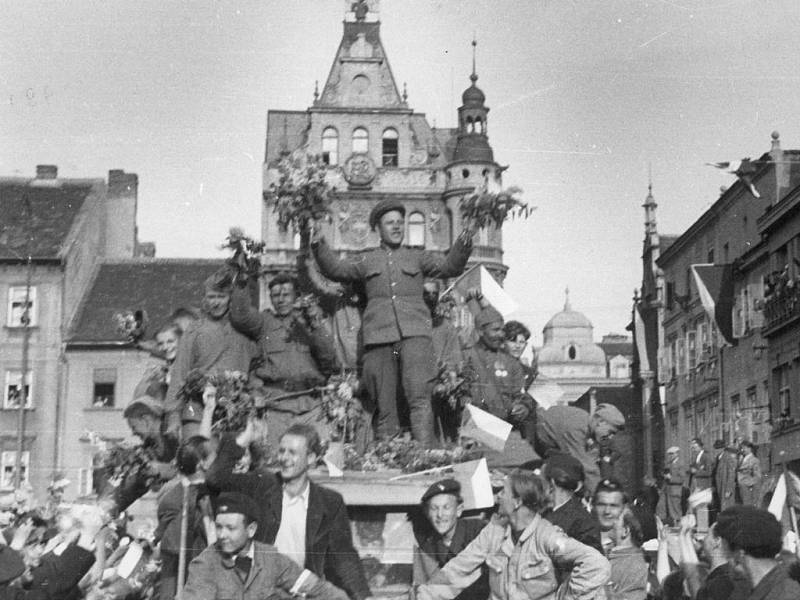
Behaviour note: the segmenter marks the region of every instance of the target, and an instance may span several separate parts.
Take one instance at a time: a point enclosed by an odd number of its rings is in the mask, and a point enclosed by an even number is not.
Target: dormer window
[[[382,165],[387,166],[394,167],[398,166],[398,132],[392,128],[388,128],[383,132],[382,141]]]
[[[369,148],[368,131],[364,128],[360,127],[353,130],[352,141],[352,149],[353,153],[367,153]]]
[[[322,159],[325,164],[330,165],[338,165],[338,132],[332,127],[326,127],[322,134]]]

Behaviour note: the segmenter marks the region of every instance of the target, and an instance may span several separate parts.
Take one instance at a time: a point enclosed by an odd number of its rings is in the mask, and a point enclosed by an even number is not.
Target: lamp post
[[[23,483],[22,470],[22,458],[24,450],[26,407],[28,395],[27,385],[29,365],[30,325],[31,318],[30,309],[30,298],[32,279],[32,244],[33,240],[31,222],[32,213],[27,184],[24,189],[22,199],[24,204],[25,216],[24,224],[27,230],[26,253],[26,287],[24,307],[21,317],[21,322],[23,329],[21,377],[18,410],[17,437],[17,447],[14,470],[14,490],[19,490]]]

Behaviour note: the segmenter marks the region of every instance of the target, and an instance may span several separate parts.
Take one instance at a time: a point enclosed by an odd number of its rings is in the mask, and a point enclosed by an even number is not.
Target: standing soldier
[[[742,504],[758,507],[760,503],[759,498],[762,478],[761,471],[760,462],[754,453],[754,447],[752,443],[748,441],[743,441],[740,446],[742,454],[741,460],[737,469],[737,480]]]
[[[377,437],[390,438],[399,430],[398,401],[398,383],[401,383],[409,406],[412,436],[426,446],[433,443],[433,422],[430,395],[435,366],[432,360],[431,321],[430,312],[423,299],[424,277],[447,278],[462,274],[472,249],[473,226],[467,226],[444,257],[436,253],[402,246],[405,229],[405,208],[399,200],[387,199],[377,203],[371,211],[369,224],[380,236],[380,246],[349,258],[339,258],[325,240],[317,225],[312,242],[312,249],[322,274],[330,279],[344,283],[364,282],[367,300],[362,323],[364,350],[363,372],[365,385],[370,397],[377,405]]]
[[[677,526],[683,513],[682,506],[684,482],[684,470],[681,464],[679,455],[680,450],[677,446],[673,446],[667,449],[667,460],[664,470],[665,488],[665,497],[667,509],[667,517],[673,526]]]

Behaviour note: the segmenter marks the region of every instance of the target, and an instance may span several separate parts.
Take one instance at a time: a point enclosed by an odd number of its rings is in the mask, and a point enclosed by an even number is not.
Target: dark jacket
[[[461,552],[480,532],[486,526],[486,522],[479,519],[463,518],[458,520],[456,526],[450,546],[443,545],[441,538],[435,531],[421,533],[417,538],[418,548],[415,548],[413,581],[414,585],[420,585],[426,583],[433,574],[450,560]],[[454,600],[485,600],[489,597],[488,568],[484,565],[478,579],[458,595]]]
[[[800,596],[800,584],[789,577],[785,567],[782,565],[778,565],[764,576],[751,592],[748,600],[797,600]]]
[[[95,562],[95,554],[76,545],[72,544],[66,548],[61,555],[48,554],[43,556],[41,564],[31,571],[31,580],[22,588],[0,585],[0,600],[62,600],[72,597],[76,597],[78,583]],[[0,551],[0,561],[4,552],[14,552],[9,547],[3,547]]]
[[[307,511],[305,548],[306,552],[305,567],[320,577],[325,577],[344,590],[353,598],[360,600],[371,595],[359,557],[353,545],[350,524],[341,495],[311,482]],[[256,540],[270,544],[274,543],[281,521],[283,489],[278,478],[270,474],[233,474],[233,467],[243,453],[243,449],[236,444],[234,436],[226,435],[221,441],[216,458],[207,475],[206,484],[219,491],[238,491],[249,495],[257,500],[263,512],[258,521]]]
[[[554,510],[549,509],[541,514],[544,518],[561,528],[566,534],[580,542],[593,548],[602,553],[602,548],[599,523],[586,509],[577,496],[573,495],[566,503]]]
[[[364,282],[367,299],[362,325],[365,346],[392,343],[405,338],[417,336],[431,337],[431,319],[430,312],[423,299],[423,282],[425,277],[446,278],[461,275],[473,248],[457,239],[446,255],[402,246],[396,249],[381,246],[344,259],[339,258],[324,239],[311,245],[321,273],[331,280],[342,282]]]

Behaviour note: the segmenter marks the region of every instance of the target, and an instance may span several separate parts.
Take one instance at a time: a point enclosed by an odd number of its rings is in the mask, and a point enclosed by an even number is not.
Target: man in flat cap
[[[615,435],[625,424],[625,416],[614,406],[607,403],[600,403],[591,415],[579,407],[557,405],[545,410],[539,410],[537,414],[536,437],[536,449],[542,456],[547,457],[558,452],[572,455],[580,461],[583,466],[585,475],[585,488],[592,494],[600,478],[599,459],[599,442]]]
[[[202,412],[200,407],[190,406],[181,414],[184,408],[178,395],[191,371],[197,369],[205,374],[228,371],[238,371],[247,375],[252,359],[259,355],[257,344],[246,336],[233,328],[228,317],[232,279],[228,270],[221,269],[205,280],[205,291],[202,303],[203,315],[181,338],[175,360],[170,373],[170,381],[165,400],[165,417],[168,431],[177,433],[181,428],[182,417],[188,426],[184,439],[198,433]]]
[[[800,596],[800,584],[789,576],[786,565],[779,562],[776,558],[782,547],[782,529],[780,524],[770,512],[746,505],[728,508],[719,514],[714,529],[715,535],[722,539],[732,557],[733,565],[748,577],[753,588],[749,596],[750,600],[797,600]]]
[[[580,499],[579,494],[583,488],[584,472],[583,467],[579,460],[569,455],[563,454],[554,454],[545,461],[542,471],[543,477],[550,483],[552,506],[543,512],[542,516],[559,527],[569,536],[602,552],[600,525],[597,519],[590,514]]]
[[[181,595],[182,600],[220,600],[234,598],[245,600],[266,600],[277,597],[282,592],[292,597],[301,596],[311,598],[347,600],[347,595],[340,589],[295,564],[291,559],[279,553],[274,546],[254,541],[260,510],[255,500],[244,494],[236,492],[224,492],[217,497],[216,522],[217,540],[214,545],[208,547],[190,563],[187,581]]]
[[[455,479],[445,479],[431,485],[422,497],[421,502],[423,512],[430,526],[416,535],[418,546],[414,548],[414,557],[413,584],[417,586],[427,583],[433,574],[465,548],[480,532],[487,525],[483,520],[475,518],[461,518],[463,507],[460,484]],[[484,567],[476,581],[456,596],[456,600],[484,600],[489,597],[488,570]]]
[[[474,320],[478,341],[466,351],[466,367],[474,376],[470,388],[471,404],[496,416],[514,425],[503,452],[488,450],[484,454],[491,466],[521,466],[539,458],[530,443],[522,437],[527,419],[532,415],[535,408],[533,398],[523,391],[525,373],[520,362],[505,350],[505,337],[503,316],[494,308],[489,305],[478,308]]]
[[[375,204],[369,219],[371,228],[379,233],[380,246],[346,258],[340,258],[322,237],[320,223],[316,224],[311,246],[322,274],[327,278],[344,283],[363,283],[367,300],[362,323],[364,349],[363,378],[370,399],[376,404],[376,433],[379,438],[390,438],[397,433],[399,426],[397,401],[400,382],[409,407],[412,436],[424,445],[433,444],[433,422],[430,396],[436,365],[432,362],[431,315],[423,299],[423,284],[425,277],[447,278],[462,274],[472,249],[473,226],[469,223],[445,255],[403,246],[405,230],[405,206],[397,199],[385,199]]]

